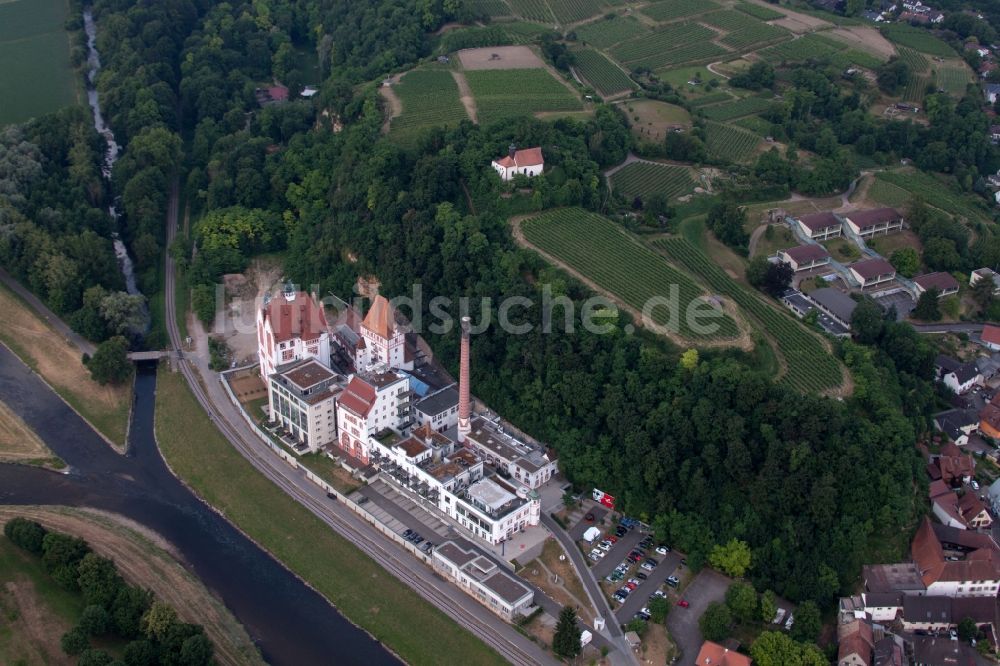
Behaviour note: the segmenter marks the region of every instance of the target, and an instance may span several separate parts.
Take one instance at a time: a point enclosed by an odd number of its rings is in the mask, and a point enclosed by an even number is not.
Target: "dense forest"
[[[410,147],[395,146],[381,134],[383,115],[374,80],[432,53],[431,31],[469,11],[460,0],[234,2],[97,0],[94,7],[105,66],[98,84],[111,123],[126,147],[112,181],[123,202],[126,237],[139,265],[147,293],[157,288],[157,258],[164,241],[163,217],[172,179],[179,176],[192,214],[192,236],[169,250],[183,262],[189,286],[205,288],[226,272],[241,270],[253,253],[283,251],[290,279],[347,297],[360,277],[376,276],[386,296],[404,295],[420,283],[427,302],[432,296],[471,297],[477,322],[496,309],[480,310],[478,297],[527,296],[537,303],[520,315],[538,325],[543,284],[581,304],[587,289],[514,244],[507,219],[512,214],[571,204],[604,211],[611,200],[599,171],[622,161],[634,141],[622,115],[601,104],[592,119],[545,122],[524,118],[482,127],[469,124],[429,131]],[[536,330],[516,337],[491,326],[473,341],[475,394],[519,427],[556,448],[562,469],[579,488],[600,487],[618,497],[623,508],[645,517],[698,567],[714,545],[742,538],[754,552],[750,576],[757,588],[826,604],[854,585],[862,562],[898,557],[923,505],[923,475],[913,442],[926,430],[936,397],[930,381],[933,353],[910,327],[875,319],[863,339],[834,346],[853,377],[853,395],[843,400],[798,394],[755,369],[751,354],[703,350],[696,365],[678,363],[682,351],[646,334],[627,334],[624,315],[609,334]],[[841,91],[830,71],[808,66],[783,72],[785,102],[768,118],[777,132],[818,157],[800,174],[794,154],[768,153],[740,176],[749,189],[793,188],[813,194],[841,190],[858,173],[852,155],[915,159],[924,168],[946,172],[971,189],[980,175],[996,167],[996,151],[985,139],[985,115],[975,94],[956,103],[938,99],[929,127],[872,119],[861,94]],[[95,176],[73,176],[66,157],[72,148],[100,150],[93,133],[47,146],[60,133],[27,126],[23,152],[20,134],[4,140],[10,154],[29,162],[47,154],[57,164],[45,173],[53,189],[86,188]],[[527,196],[501,197],[501,185],[487,164],[511,144],[544,146],[547,168]],[[317,98],[257,109],[253,88],[279,79],[295,91],[307,83],[321,83]],[[930,220],[920,234],[951,241],[964,263],[972,252],[999,256],[996,245],[969,248],[946,223]],[[426,336],[441,359],[456,362],[458,341],[456,332]],[[33,250],[19,272],[37,289],[50,289]],[[27,196],[11,214],[43,229],[44,211]],[[89,275],[76,283],[120,290],[111,255],[103,280]],[[300,59],[305,52],[316,54],[321,81],[311,81]],[[60,312],[72,313],[86,306],[86,293],[74,293]],[[53,196],[80,205],[87,197]]]

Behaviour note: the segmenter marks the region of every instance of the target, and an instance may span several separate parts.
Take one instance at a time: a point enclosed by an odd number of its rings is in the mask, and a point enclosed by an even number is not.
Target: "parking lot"
[[[450,526],[381,479],[377,479],[372,483],[361,488],[354,495],[354,500],[360,495],[369,499],[363,506],[381,523],[397,533],[402,534],[408,529],[415,531],[427,540],[437,544],[441,543],[449,534],[456,535]]]
[[[684,588],[683,597],[690,604],[688,608],[673,607],[668,615],[667,622],[668,630],[682,652],[682,657],[679,663],[684,666],[693,664],[703,641],[697,621],[712,601],[724,601],[726,591],[731,581],[718,573],[709,569],[704,569]]]

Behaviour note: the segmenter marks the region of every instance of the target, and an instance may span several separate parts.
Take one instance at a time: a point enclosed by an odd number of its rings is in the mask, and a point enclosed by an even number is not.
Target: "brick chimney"
[[[459,443],[464,443],[465,437],[471,430],[470,386],[470,352],[469,347],[470,341],[469,337],[470,317],[466,316],[461,319],[461,341],[460,354],[458,436]]]

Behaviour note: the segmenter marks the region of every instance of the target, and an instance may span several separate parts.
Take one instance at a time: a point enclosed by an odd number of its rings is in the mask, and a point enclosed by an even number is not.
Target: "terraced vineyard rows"
[[[758,23],[731,33],[721,39],[723,44],[739,51],[744,52],[765,44],[787,38],[790,34],[787,30],[764,23]]]
[[[815,34],[807,34],[800,38],[775,45],[762,50],[757,54],[762,58],[770,62],[793,61],[804,61],[816,58],[827,58],[832,56],[841,49]]]
[[[454,125],[469,118],[459,98],[459,90],[450,72],[443,70],[417,70],[408,72],[394,88],[402,103],[403,111],[401,115],[391,121],[390,130],[394,135],[410,133],[425,127],[446,124]]]
[[[773,102],[770,100],[758,97],[747,97],[742,99],[703,108],[702,111],[706,118],[717,121],[725,121],[759,113],[771,107]]]
[[[902,92],[902,99],[909,102],[922,103],[926,94],[928,84],[933,85],[935,80],[933,74],[928,75],[912,76]]]
[[[478,119],[481,124],[488,124],[504,118],[544,111],[571,111],[583,109],[579,99],[544,69],[518,69],[514,70],[466,70],[465,75],[477,104]]]
[[[749,158],[760,141],[760,137],[753,133],[733,126],[710,122],[706,124],[706,146],[709,152],[715,156],[735,162],[741,162]]]
[[[738,10],[761,20],[766,21],[776,20],[784,17],[785,14],[763,6],[746,2],[738,2],[734,7]]]
[[[576,69],[589,83],[603,95],[607,96],[630,90],[636,87],[633,81],[617,66],[600,53],[591,49],[587,49],[576,52]]]
[[[711,12],[698,17],[698,22],[712,26],[729,32],[745,28],[749,25],[759,23],[746,14],[732,9],[722,9],[720,10]]]
[[[715,37],[716,33],[709,29],[694,23],[673,24],[651,33],[622,43],[611,50],[611,55],[621,62],[628,63],[654,57],[663,52],[700,42],[706,42]]]
[[[601,0],[547,0],[550,7],[559,22],[564,24],[578,21],[598,14],[604,6]]]
[[[550,24],[554,22],[554,18],[545,0],[506,0],[515,13],[523,18],[534,21]]]
[[[642,9],[642,13],[656,21],[662,22],[695,15],[719,8],[718,4],[709,0],[662,0]]]
[[[690,170],[684,166],[652,164],[644,162],[633,162],[614,173],[611,178],[613,188],[630,198],[637,196],[645,199],[654,194],[662,194],[672,199],[691,193],[696,184]]]
[[[637,37],[647,33],[648,29],[632,17],[622,17],[615,14],[613,19],[604,19],[583,25],[575,29],[577,38],[581,41],[599,48],[608,48],[623,41]]]
[[[668,256],[705,281],[711,288],[735,301],[742,311],[755,318],[774,340],[787,364],[787,373],[781,380],[802,392],[820,392],[840,386],[843,379],[839,363],[824,347],[818,338],[790,315],[765,302],[762,298],[731,278],[707,255],[682,238],[671,238],[658,241],[654,244]]]
[[[666,51],[656,56],[632,63],[634,67],[641,64],[654,69],[662,69],[688,63],[707,62],[728,55],[729,51],[709,41],[697,43]]]
[[[945,42],[930,34],[927,30],[915,27],[902,23],[891,23],[881,29],[887,38],[900,45],[911,48],[926,54],[944,57],[955,56],[954,50]]]
[[[677,289],[681,323],[672,322],[666,307],[654,308],[651,315],[655,323],[671,328],[692,339],[724,339],[734,337],[739,333],[735,322],[727,316],[710,319],[719,329],[711,334],[700,335],[692,331],[683,315],[692,301],[704,299],[704,293],[688,276],[676,270],[653,251],[635,241],[607,218],[578,208],[569,208],[551,211],[522,222],[522,230],[528,242],[563,262],[601,287],[641,311],[652,298],[667,298]]]
[[[931,205],[941,209],[951,214],[965,217],[971,220],[980,219],[989,219],[990,214],[979,207],[981,200],[977,197],[971,200],[963,195],[952,190],[945,184],[932,175],[921,171],[887,171],[878,173],[878,177],[908,192],[921,196]]]

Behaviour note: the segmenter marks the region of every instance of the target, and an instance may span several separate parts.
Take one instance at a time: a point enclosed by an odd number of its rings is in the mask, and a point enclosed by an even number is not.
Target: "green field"
[[[77,99],[78,84],[70,63],[69,37],[64,28],[68,13],[67,0],[7,0],[0,3],[0,75],[0,125],[25,121],[31,118],[73,104]]]
[[[897,49],[901,60],[907,64],[914,72],[923,72],[927,70],[929,62],[925,56],[914,49],[903,46],[899,46]]]
[[[951,214],[971,220],[990,220],[991,214],[986,208],[985,202],[977,197],[967,196],[950,188],[947,184],[930,174],[916,170],[880,172],[877,177],[910,193],[922,197],[928,204]]]
[[[538,24],[519,21],[498,23],[483,27],[478,26],[461,28],[444,33],[441,38],[439,52],[449,53],[468,48],[477,48],[491,46],[526,44],[535,40],[539,34],[546,32],[548,28]]]
[[[467,120],[468,116],[459,98],[459,91],[454,79],[448,70],[415,70],[408,72],[394,88],[402,103],[403,111],[400,116],[392,119],[390,129],[391,135],[398,136],[416,133],[425,128],[437,125],[456,125],[463,120]]]
[[[964,96],[967,86],[971,81],[971,74],[968,69],[963,66],[944,66],[937,70],[935,80],[937,86],[943,89],[949,94],[958,97]]]
[[[764,23],[758,23],[733,32],[727,35],[720,40],[723,44],[741,52],[752,50],[766,44],[787,38],[791,34],[787,30]]]
[[[725,121],[756,114],[766,110],[772,106],[773,101],[759,97],[747,97],[738,100],[710,106],[700,109],[706,118],[717,121]]]
[[[657,61],[657,57],[666,52],[677,50],[689,45],[696,45],[700,42],[704,43],[714,38],[716,33],[709,29],[694,23],[671,24],[671,25],[640,37],[626,41],[611,49],[611,55],[620,62],[630,63],[641,61],[645,63]],[[652,68],[660,65],[646,64]]]
[[[762,58],[770,62],[795,61],[804,61],[814,59],[829,58],[844,49],[844,45],[822,37],[818,35],[810,33],[798,39],[777,44],[762,50],[757,54]]]
[[[511,10],[503,0],[472,0],[471,5],[474,11],[492,17],[503,16],[507,16],[511,14]]]
[[[763,6],[746,2],[737,2],[734,8],[762,20],[767,21],[783,18],[785,14]]]
[[[561,23],[571,23],[585,19],[600,13],[604,7],[604,3],[599,0],[547,0],[549,5],[557,20]]]
[[[658,240],[655,245],[668,256],[705,281],[715,291],[732,299],[744,313],[753,317],[773,339],[787,364],[787,372],[781,380],[802,392],[818,392],[835,388],[841,384],[843,379],[840,366],[832,354],[824,348],[817,336],[811,333],[789,313],[781,310],[776,305],[765,302],[764,297],[736,282],[709,256],[682,238],[672,238]]]
[[[580,26],[574,30],[578,40],[599,48],[608,48],[623,41],[637,37],[647,33],[648,29],[632,17],[622,17],[616,14],[613,18],[600,20]]]
[[[760,137],[752,132],[732,126],[713,122],[709,122],[706,126],[706,146],[710,154],[715,157],[735,162],[740,162],[748,159],[760,142]]]
[[[934,56],[947,57],[956,55],[953,49],[945,42],[930,34],[927,30],[900,23],[892,23],[881,28],[882,33],[890,40],[900,45]]]
[[[908,204],[912,198],[909,192],[878,177],[875,177],[868,189],[868,198],[883,205],[894,207],[901,208]]]
[[[468,70],[465,75],[476,102],[479,123],[487,124],[509,117],[546,111],[574,111],[583,109],[580,100],[565,86],[555,79],[544,69],[519,69],[515,70]]]
[[[576,208],[554,210],[523,222],[522,227],[526,240],[559,260],[631,306],[641,311],[652,298],[669,298],[675,287],[679,293],[680,324],[672,327],[684,336],[699,339],[731,338],[739,332],[733,320],[726,316],[711,319],[720,328],[717,332],[705,335],[696,334],[691,329],[684,314],[690,303],[703,297],[704,291],[682,272],[676,270],[654,252],[634,239],[613,222],[602,216]],[[657,307],[652,310],[652,321],[662,326],[672,326],[667,308]]]
[[[641,10],[643,14],[658,22],[667,21],[699,14],[718,8],[720,6],[710,0],[662,0],[646,7]]]
[[[156,397],[156,436],[160,450],[173,471],[200,496],[288,568],[332,602],[343,615],[373,635],[407,663],[438,663],[443,644],[456,664],[506,664],[500,656],[374,562],[346,539],[339,537],[328,526],[257,471],[225,440],[192,395],[182,375],[162,368],[158,374]]]
[[[672,199],[691,193],[696,184],[689,168],[680,166],[655,164],[644,162],[633,162],[614,173],[611,178],[612,187],[630,198],[637,196],[645,199],[654,194],[663,194]]]
[[[695,109],[711,105],[734,101],[735,99],[732,95],[724,91],[717,91],[719,92],[709,93],[690,101],[689,106],[693,109]]]
[[[601,95],[608,96],[634,89],[636,85],[619,67],[597,51],[586,49],[575,53],[576,59],[576,69]]]
[[[735,121],[734,124],[749,130],[762,137],[768,136],[772,134],[772,127],[771,123],[758,116],[749,116]]]
[[[553,23],[555,19],[547,3],[543,0],[507,0],[507,3],[511,8],[515,14],[529,20],[549,24]]]
[[[721,9],[700,16],[697,20],[701,23],[705,24],[730,32],[745,28],[752,24],[758,24],[756,20],[744,13],[731,9]]]

